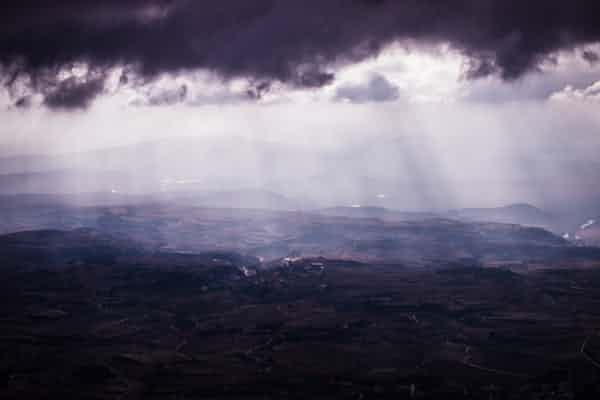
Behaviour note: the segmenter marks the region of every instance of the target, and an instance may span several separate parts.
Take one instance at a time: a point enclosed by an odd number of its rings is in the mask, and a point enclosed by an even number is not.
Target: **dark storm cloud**
[[[258,100],[256,99],[260,99],[267,93],[271,90],[271,86],[269,82],[259,82],[253,86],[248,89],[247,88],[246,94],[248,98]]]
[[[19,108],[26,108],[30,107],[31,103],[31,99],[29,96],[25,96],[17,99],[14,103],[14,107]]]
[[[600,11],[600,2],[596,0],[427,0],[252,0],[210,0],[202,1],[180,0],[59,0],[53,1],[5,0],[0,15],[0,63],[18,65],[21,73],[32,75],[76,61],[84,61],[101,68],[124,64],[132,66],[140,76],[150,77],[162,72],[177,72],[199,68],[213,70],[224,77],[243,76],[258,80],[279,80],[294,86],[319,87],[334,79],[329,68],[331,64],[361,60],[376,53],[385,45],[395,40],[409,40],[414,44],[448,42],[473,60],[466,75],[472,79],[494,73],[508,80],[517,78],[527,71],[533,70],[554,51],[600,40],[600,24],[596,21]],[[93,92],[83,88],[70,90],[76,96]]]
[[[102,92],[104,87],[104,79],[100,77],[82,81],[72,77],[61,82],[54,88],[47,93],[45,97],[44,104],[51,108],[58,109],[77,109],[86,108],[98,94]]]
[[[591,64],[595,64],[596,62],[600,61],[600,56],[595,52],[588,50],[587,50],[582,53],[582,57]]]
[[[485,77],[493,74],[498,72],[498,68],[494,61],[488,58],[482,57],[480,58],[472,58],[467,61],[466,65],[465,78],[470,79],[476,79]]]

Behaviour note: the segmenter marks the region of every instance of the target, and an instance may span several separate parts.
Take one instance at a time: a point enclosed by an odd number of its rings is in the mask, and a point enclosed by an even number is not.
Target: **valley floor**
[[[600,394],[600,271],[593,269],[547,270],[518,274],[502,268],[455,267],[438,270],[408,269],[398,265],[366,264],[328,260],[300,260],[245,276],[234,266],[216,268],[192,261],[174,266],[169,261],[129,258],[127,263],[70,265],[63,268],[2,268],[0,280],[0,399],[57,398],[131,399],[176,398],[254,399],[275,398],[309,399],[351,398],[497,398],[585,398]]]

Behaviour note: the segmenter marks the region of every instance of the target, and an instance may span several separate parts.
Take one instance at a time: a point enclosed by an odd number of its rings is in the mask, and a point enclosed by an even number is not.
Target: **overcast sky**
[[[585,168],[586,181],[599,176],[596,159],[600,148],[600,1],[523,1],[313,0],[202,1],[176,0],[62,0],[51,2],[23,0],[3,2],[0,20],[0,121],[0,155],[71,152],[178,136],[243,137],[310,148],[333,149],[354,145],[367,150],[369,145],[406,137],[418,137],[419,146],[411,146],[412,156],[428,161],[448,179],[483,179],[490,160],[509,177],[539,161],[562,184],[567,184],[573,172]]]

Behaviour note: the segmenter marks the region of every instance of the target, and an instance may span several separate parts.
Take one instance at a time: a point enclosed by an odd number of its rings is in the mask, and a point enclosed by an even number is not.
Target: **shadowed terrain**
[[[46,207],[29,208],[28,202],[14,203],[4,222],[4,230],[15,230],[18,223],[29,229],[0,236],[0,355],[1,398],[62,398],[76,392],[80,398],[307,398],[514,398],[515,393],[525,397],[576,398],[600,392],[600,338],[597,334],[600,305],[600,249],[579,246],[542,229],[495,222],[472,222],[424,216],[407,220],[325,215],[319,213],[207,208],[158,204],[78,207],[45,201]]]

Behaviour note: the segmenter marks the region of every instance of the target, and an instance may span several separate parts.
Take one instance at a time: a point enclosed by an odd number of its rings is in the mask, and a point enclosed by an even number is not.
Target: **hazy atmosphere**
[[[582,206],[599,199],[597,155],[600,149],[598,104],[600,87],[599,38],[594,2],[536,2],[523,5],[492,1],[458,4],[355,0],[318,2],[258,1],[251,5],[236,1],[197,3],[186,1],[61,1],[35,7],[36,1],[4,5],[0,54],[2,89],[0,168],[4,174],[85,168],[100,190],[106,188],[100,170],[129,175],[128,184],[114,183],[125,191],[157,187],[161,181],[209,181],[213,189],[231,182],[251,188],[275,189],[321,202],[349,203],[376,202],[378,194],[387,195],[385,205],[408,209],[496,206],[519,200],[557,208],[571,202]],[[140,143],[153,148],[149,153],[123,147]],[[104,148],[104,156],[76,155]],[[63,190],[77,191],[76,181]]]
[[[0,398],[35,398],[72,393],[99,398],[211,397],[216,398],[517,398],[582,398],[600,394],[600,274],[600,2],[589,0],[298,0],[19,0],[4,0],[0,6],[0,255],[5,261],[0,312],[0,355]],[[56,372],[42,366],[63,364]],[[38,356],[41,368],[30,368]]]

